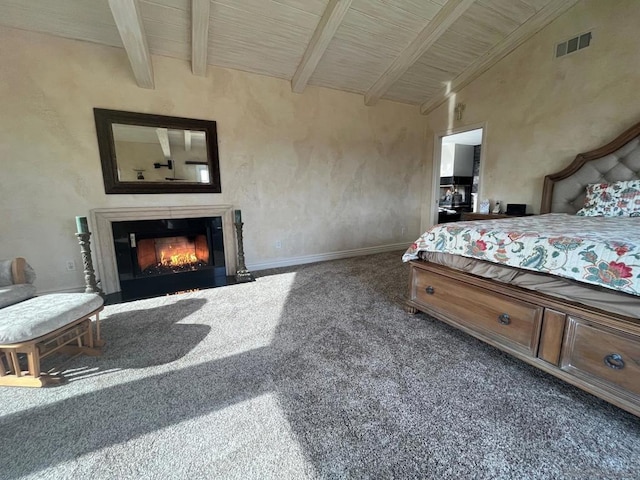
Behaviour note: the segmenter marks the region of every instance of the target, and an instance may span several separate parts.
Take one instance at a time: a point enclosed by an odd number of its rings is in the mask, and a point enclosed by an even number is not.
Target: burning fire
[[[188,251],[184,251],[176,253],[175,254],[171,253],[167,255],[163,249],[161,252],[161,265],[168,266],[184,265],[198,262],[198,259],[195,253]]]
[[[138,265],[143,275],[160,275],[200,270],[209,266],[209,253],[206,235],[196,235],[194,238],[183,236],[142,239],[137,243],[137,255]]]

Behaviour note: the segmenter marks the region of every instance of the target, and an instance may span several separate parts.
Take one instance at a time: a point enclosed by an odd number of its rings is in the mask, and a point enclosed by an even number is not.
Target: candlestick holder
[[[90,245],[90,240],[91,232],[85,233],[77,233],[75,234],[78,239],[81,250],[84,270],[85,282],[85,293],[94,293],[103,294],[102,290],[97,285],[92,259]]]
[[[236,281],[240,283],[256,281],[254,277],[247,269],[245,263],[244,251],[243,242],[243,222],[235,222],[234,225],[236,229],[237,244],[238,248],[237,253],[237,260]]]

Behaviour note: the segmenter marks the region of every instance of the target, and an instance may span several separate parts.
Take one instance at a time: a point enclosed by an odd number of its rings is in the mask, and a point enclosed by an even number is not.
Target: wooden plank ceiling
[[[381,98],[420,106],[421,113],[429,113],[450,95],[467,84],[575,4],[579,0],[90,0],[0,0],[0,25],[40,32],[122,48],[132,65],[132,81],[145,88],[153,88],[154,83],[151,53],[191,61],[194,75],[207,75],[207,64],[282,78],[292,82],[292,90],[301,94],[309,84],[362,94],[367,105],[374,105]]]

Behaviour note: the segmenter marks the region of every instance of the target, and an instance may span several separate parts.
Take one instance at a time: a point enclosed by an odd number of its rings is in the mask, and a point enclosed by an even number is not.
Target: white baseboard
[[[72,287],[61,289],[57,289],[37,290],[37,295],[41,295],[55,293],[83,293],[85,289],[85,285],[78,287]]]
[[[393,251],[405,251],[409,246],[411,242],[398,243],[371,247],[367,247],[341,251],[318,254],[300,256],[296,257],[280,258],[262,262],[251,263],[247,265],[249,271],[257,271],[275,268],[292,266],[318,262],[348,258],[358,256],[368,255]],[[59,289],[38,290],[37,294],[42,295],[52,293],[80,293],[84,291],[84,286]]]
[[[275,259],[263,262],[249,263],[247,267],[249,271],[257,271],[275,268],[284,267],[340,259],[386,252],[391,251],[402,251],[407,249],[411,242],[402,243],[360,248],[334,252]]]

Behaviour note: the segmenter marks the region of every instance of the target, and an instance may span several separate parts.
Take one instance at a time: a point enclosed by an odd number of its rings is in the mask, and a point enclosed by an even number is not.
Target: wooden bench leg
[[[87,318],[82,323],[77,326],[84,331],[78,334],[77,338],[74,337],[72,340],[76,340],[76,345],[69,343],[55,348],[55,351],[69,355],[74,355],[83,354],[91,356],[99,356],[102,354],[100,346],[93,338],[93,325],[91,319]]]
[[[41,387],[51,384],[57,384],[65,381],[64,377],[52,376],[42,373],[40,362],[41,357],[38,345],[34,342],[30,342],[14,347],[2,347],[2,351],[0,351],[0,386]],[[23,371],[20,365],[18,354],[25,354],[27,359],[27,371]],[[5,360],[7,364],[5,367]]]
[[[5,363],[5,359],[6,357],[4,353],[5,352],[0,352],[0,377],[4,376],[8,373],[8,369]]]
[[[26,353],[28,361],[28,365],[29,375],[35,377],[39,377],[41,373],[40,362],[40,356],[39,351],[36,345],[31,345],[28,352]]]
[[[22,375],[21,367],[20,367],[17,354],[14,348],[8,352],[8,353],[10,357],[11,361],[10,369],[12,370],[13,374],[17,376],[17,377],[21,377]]]
[[[98,312],[102,307],[89,314],[45,335],[29,341],[11,344],[0,345],[0,385],[9,386],[40,387],[48,384],[65,382],[63,375],[50,375],[42,373],[41,360],[56,352],[74,355],[83,354],[93,356],[101,355],[101,347],[104,343],[100,337],[100,326]],[[18,354],[26,355],[27,365],[27,370],[23,371],[20,365]],[[93,331],[93,316],[95,316],[96,332]]]
[[[104,346],[104,342],[101,338],[100,321],[100,316],[99,312],[95,314],[96,333],[94,341],[94,345],[97,347],[101,347]]]
[[[93,325],[90,318],[87,324],[87,325],[87,327],[86,332],[84,336],[84,342],[87,347],[92,348],[94,347]],[[83,345],[78,345],[81,346]]]
[[[40,387],[52,381],[46,376],[41,374],[39,352],[35,344],[26,345],[26,350],[22,348],[7,347],[0,351],[0,386],[9,386]],[[28,371],[22,371],[18,357],[18,353],[26,353],[28,362]]]

